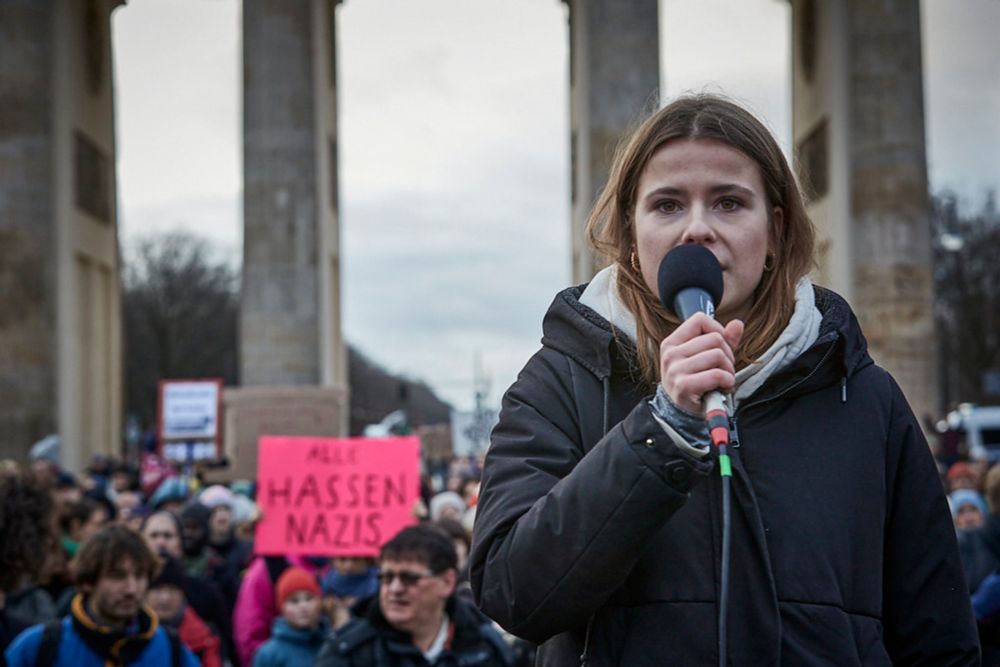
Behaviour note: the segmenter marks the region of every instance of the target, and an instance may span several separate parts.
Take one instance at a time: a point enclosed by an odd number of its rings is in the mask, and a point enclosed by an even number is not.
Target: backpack
[[[53,667],[55,664],[62,635],[63,625],[62,618],[45,622],[37,655],[33,667]],[[171,661],[171,667],[181,667],[182,649],[178,635],[171,629],[161,626],[165,630],[170,643]]]

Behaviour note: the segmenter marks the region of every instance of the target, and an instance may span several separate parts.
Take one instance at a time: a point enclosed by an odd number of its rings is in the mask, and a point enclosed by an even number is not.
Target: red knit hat
[[[318,583],[315,577],[304,569],[297,567],[289,567],[279,578],[275,587],[277,604],[279,611],[282,607],[286,599],[296,592],[303,591],[307,591],[318,597],[321,597],[321,591]]]

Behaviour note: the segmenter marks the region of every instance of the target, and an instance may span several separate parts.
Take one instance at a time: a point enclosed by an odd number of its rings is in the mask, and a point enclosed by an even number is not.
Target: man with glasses
[[[457,556],[451,540],[440,530],[432,526],[422,525],[404,529],[385,545],[380,552],[379,594],[360,601],[353,610],[357,617],[328,638],[317,659],[316,667],[422,667],[427,666],[510,667],[513,659],[510,650],[487,618],[470,604],[454,595],[457,577]]]

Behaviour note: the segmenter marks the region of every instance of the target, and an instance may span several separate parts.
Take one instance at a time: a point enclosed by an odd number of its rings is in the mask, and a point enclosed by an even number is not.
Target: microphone
[[[721,301],[724,287],[721,267],[717,259],[711,251],[699,244],[683,244],[670,250],[661,262],[658,271],[658,287],[660,300],[665,309],[683,321],[702,311],[714,320],[715,304]],[[717,446],[726,446],[729,440],[728,417],[724,397],[721,392],[714,390],[703,395],[702,400],[703,411],[713,443]]]
[[[722,301],[723,279],[721,268],[715,256],[706,247],[696,244],[685,244],[676,247],[666,254],[658,269],[658,289],[661,302],[665,308],[683,321],[701,311],[714,319],[715,304]],[[728,610],[731,542],[731,489],[732,465],[728,454],[729,426],[725,400],[721,392],[714,390],[702,395],[702,405],[709,432],[718,452],[722,497],[722,536],[719,597],[717,626],[719,666],[727,665]]]

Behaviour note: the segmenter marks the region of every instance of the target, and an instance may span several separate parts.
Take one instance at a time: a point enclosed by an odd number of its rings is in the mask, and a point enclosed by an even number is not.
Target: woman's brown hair
[[[736,355],[738,370],[754,361],[773,344],[787,324],[794,309],[796,283],[813,265],[814,229],[806,213],[795,178],[777,143],[765,126],[750,113],[734,103],[716,95],[702,94],[679,98],[650,116],[618,146],[605,188],[598,198],[587,225],[587,237],[592,246],[610,261],[618,264],[617,289],[624,304],[635,317],[637,328],[638,375],[651,387],[660,381],[659,343],[680,324],[659,302],[630,261],[635,245],[634,215],[638,182],[649,160],[661,146],[675,139],[709,139],[721,141],[751,158],[759,166],[770,211],[777,207],[782,210],[782,217],[770,216],[771,247],[773,255],[773,268],[765,272],[754,294],[754,301],[761,306],[753,309]]]

